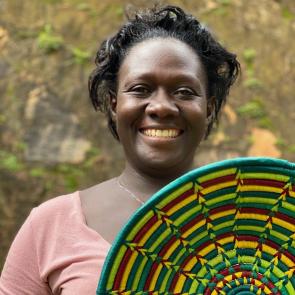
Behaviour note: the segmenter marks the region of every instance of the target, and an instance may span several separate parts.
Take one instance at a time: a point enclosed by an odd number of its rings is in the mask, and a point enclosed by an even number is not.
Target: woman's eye
[[[175,92],[176,95],[181,96],[181,98],[185,98],[190,99],[195,96],[197,96],[197,93],[193,90],[189,88],[179,88],[181,89],[177,89]]]
[[[131,88],[130,92],[137,94],[144,95],[146,95],[150,93],[150,91],[148,87],[139,85],[140,86],[136,86],[132,88]]]

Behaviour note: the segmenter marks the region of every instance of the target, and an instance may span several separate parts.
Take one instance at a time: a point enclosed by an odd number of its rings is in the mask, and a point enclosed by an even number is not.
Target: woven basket
[[[117,237],[106,259],[96,294],[130,295],[221,294],[227,295],[270,294],[295,294],[295,164],[282,160],[267,158],[239,158],[232,160],[228,160],[205,166],[192,171],[174,181],[155,194],[148,202],[138,209]]]

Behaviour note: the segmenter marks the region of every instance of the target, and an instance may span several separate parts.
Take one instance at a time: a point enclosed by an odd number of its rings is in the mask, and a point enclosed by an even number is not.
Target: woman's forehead
[[[206,76],[202,62],[196,53],[185,43],[179,40],[171,38],[153,38],[141,42],[132,47],[123,61],[119,71],[119,78],[134,77],[150,76],[154,73],[163,74],[167,74],[189,79],[197,79],[204,83],[206,82]]]

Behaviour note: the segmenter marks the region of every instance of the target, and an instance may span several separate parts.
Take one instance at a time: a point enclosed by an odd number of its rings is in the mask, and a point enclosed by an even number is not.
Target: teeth
[[[146,135],[152,137],[160,137],[169,138],[173,138],[177,137],[180,133],[180,131],[175,129],[167,129],[163,130],[157,129],[145,129],[141,132]]]

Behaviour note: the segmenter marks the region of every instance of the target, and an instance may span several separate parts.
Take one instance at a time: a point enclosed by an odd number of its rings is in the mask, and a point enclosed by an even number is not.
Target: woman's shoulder
[[[32,215],[34,216],[43,217],[47,217],[48,215],[51,217],[59,215],[65,215],[63,214],[69,215],[69,213],[77,211],[78,208],[79,210],[79,191],[78,191],[71,193],[52,198],[42,203],[38,206],[33,209],[32,211]]]

